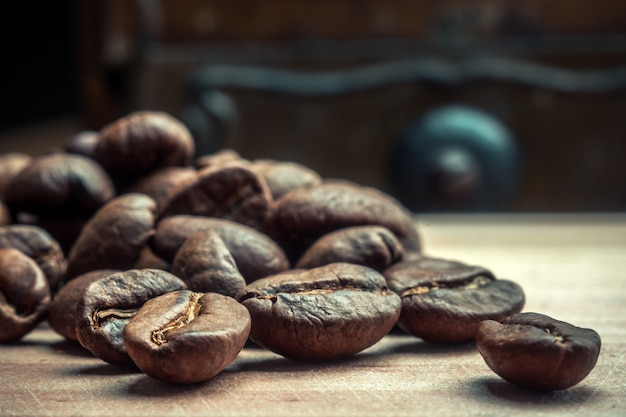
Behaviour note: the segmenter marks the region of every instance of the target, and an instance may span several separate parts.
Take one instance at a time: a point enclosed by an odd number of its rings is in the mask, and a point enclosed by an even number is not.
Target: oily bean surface
[[[422,257],[400,262],[387,269],[384,274],[390,288],[402,298],[402,312],[398,321],[398,326],[408,333],[431,342],[448,343],[466,342],[474,339],[477,328],[481,321],[489,319],[500,319],[512,314],[520,312],[525,302],[524,292],[519,285],[511,281],[496,278],[491,271],[479,266],[468,265],[455,261],[422,256]]]
[[[323,236],[314,243],[305,252],[295,264],[296,268],[308,269],[336,262],[344,262],[368,266],[378,271],[382,271],[402,259],[403,249],[396,236],[386,228],[379,226],[357,226],[341,229]]]
[[[112,200],[99,210],[87,223],[71,249],[68,258],[67,275],[69,279],[81,274],[98,269],[130,269],[154,232],[156,204],[152,198],[142,194],[125,194]]]
[[[78,341],[76,333],[76,307],[80,299],[85,288],[93,282],[112,274],[121,271],[105,269],[88,272],[73,279],[63,286],[55,296],[50,305],[47,320],[52,330],[69,340],[74,341]]]
[[[34,260],[17,249],[11,248],[1,248],[0,253],[0,342],[13,341],[19,340],[43,320],[50,304],[51,296],[47,281],[42,271]]]
[[[211,379],[232,362],[243,348],[248,338],[251,324],[250,316],[246,308],[231,297],[213,293],[201,293],[185,290],[168,293],[147,301],[124,329],[124,341],[126,350],[137,366],[148,375],[163,381],[177,383],[196,383]]]
[[[264,228],[272,200],[271,193],[263,177],[254,171],[246,163],[233,162],[225,164],[206,168],[198,172],[195,177],[183,182],[172,189],[164,199],[159,212],[159,218],[180,214],[195,215],[222,218],[238,222],[260,230]]]
[[[223,219],[194,216],[181,215],[165,218],[158,222],[155,235],[152,241],[152,250],[166,261],[172,261],[183,244],[190,236],[199,231],[206,230],[213,230],[218,233],[230,252],[246,282],[251,282],[259,278],[278,273],[289,268],[289,262],[282,248],[268,236],[257,230],[239,223]]]
[[[115,196],[115,189],[109,176],[102,167],[92,160],[84,156],[61,153],[51,153],[34,158],[31,163],[19,172],[8,185],[5,191],[5,203],[15,212],[25,212],[45,217],[66,216],[70,214],[78,216],[90,215]]]
[[[194,141],[188,129],[177,119],[163,112],[149,111],[138,111],[118,119],[103,127],[99,132],[99,139],[93,151],[93,158],[105,168],[114,178],[137,178],[149,172],[165,166],[189,166],[192,162],[195,149]]]
[[[144,270],[129,270],[109,275],[93,282],[85,288],[77,305],[76,333],[80,344],[90,351],[97,357],[111,364],[123,366],[132,366],[133,362],[126,353],[123,341],[123,331],[125,326],[147,300],[169,292],[186,289],[186,285],[182,280],[166,271],[158,270],[142,269]]]
[[[249,309],[252,319],[251,340],[264,347],[288,358],[302,360],[327,360],[345,357],[357,353],[382,339],[395,324],[400,312],[400,298],[389,290],[382,275],[373,269],[359,265],[343,263],[335,263],[308,270],[291,270],[255,281],[238,293],[236,298]]]
[[[62,285],[65,279],[67,264],[65,256],[58,242],[45,230],[37,226],[14,224],[0,227],[0,248],[14,248],[19,250],[34,260],[42,270],[48,282],[51,291],[56,292]]]
[[[498,375],[509,382],[529,388],[546,391],[567,389],[581,382],[595,366],[601,347],[601,338],[595,330],[575,326],[542,314],[529,312],[511,315],[499,321],[487,320],[479,325],[476,337],[476,344],[481,355],[489,367]]]
[[[190,290],[198,292],[213,292],[233,297],[246,286],[246,281],[239,271],[235,261],[226,245],[218,233],[211,229],[200,231],[189,237],[180,248],[172,263],[171,272],[185,281]]]

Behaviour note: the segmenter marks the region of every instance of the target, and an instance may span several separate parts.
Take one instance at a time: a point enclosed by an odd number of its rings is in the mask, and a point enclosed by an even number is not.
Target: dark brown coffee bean
[[[272,199],[270,191],[263,177],[255,172],[245,164],[236,162],[206,168],[198,172],[197,176],[173,189],[164,200],[159,212],[159,218],[180,214],[195,215],[222,218],[238,222],[260,230],[264,227]]]
[[[174,189],[181,184],[197,178],[197,171],[191,167],[164,167],[147,174],[141,177],[128,188],[127,192],[134,193],[141,193],[151,197],[157,202],[157,207],[161,207],[168,194]]]
[[[29,165],[33,158],[26,154],[18,152],[10,152],[12,153],[0,154],[0,199],[4,198],[6,188],[16,175],[22,170]]]
[[[97,357],[111,364],[122,366],[132,366],[133,362],[127,354],[123,342],[123,331],[125,326],[147,300],[169,292],[186,289],[184,282],[177,277],[165,271],[146,269],[142,270],[130,270],[109,275],[90,284],[85,288],[77,305],[76,335],[81,345],[90,351]]]
[[[138,367],[151,377],[167,382],[180,383],[196,383],[209,380],[218,374],[235,359],[246,343],[250,330],[250,316],[246,308],[230,297],[212,293],[200,293],[189,291],[177,291],[151,299],[143,305],[124,330],[124,341],[127,352]]]
[[[226,148],[212,154],[199,156],[199,157],[195,159],[194,165],[197,170],[201,170],[208,167],[221,165],[226,163],[235,162],[246,162],[246,160],[239,155],[235,150]]]
[[[289,262],[283,250],[268,236],[250,227],[228,220],[195,216],[180,215],[166,218],[157,223],[156,233],[152,241],[152,247],[155,253],[167,261],[172,261],[181,246],[190,236],[199,231],[206,230],[213,230],[217,232],[228,248],[240,272],[248,283],[257,279],[283,271],[289,268]]]
[[[320,184],[323,180],[318,173],[303,165],[293,162],[287,162],[264,159],[253,161],[251,165],[253,169],[261,174],[265,179],[271,191],[273,199],[277,199],[294,189]]]
[[[76,276],[97,269],[117,269],[121,270],[130,269],[154,232],[156,204],[152,198],[142,194],[125,194],[110,201],[95,214],[85,226],[72,247],[68,256],[67,278],[71,279]]]
[[[14,248],[1,248],[0,253],[0,341],[14,341],[18,340],[28,333],[39,323],[43,320],[48,310],[51,298],[47,281],[41,269],[29,256]]]
[[[389,287],[402,298],[402,312],[398,321],[398,326],[408,333],[431,342],[450,343],[462,342],[473,340],[479,323],[487,319],[500,319],[520,311],[525,303],[525,297],[522,288],[514,282],[496,278],[490,271],[482,267],[469,265],[459,262],[423,256],[419,258],[398,263],[383,271]]]
[[[380,271],[401,260],[403,249],[396,236],[386,228],[379,226],[356,226],[342,229],[325,235],[315,242],[302,256],[295,265],[296,268],[308,269],[336,262],[352,263],[367,266]]]
[[[198,292],[213,292],[233,297],[246,286],[246,281],[239,271],[230,251],[217,232],[209,229],[197,232],[188,238],[180,248],[172,263],[171,272],[185,281],[190,290]]]
[[[99,133],[100,138],[93,152],[93,158],[101,164],[113,177],[138,177],[161,167],[170,166],[188,166],[192,163],[195,147],[193,139],[188,129],[179,121],[166,113],[149,111],[142,111],[129,114],[103,127]]]
[[[5,192],[5,203],[15,212],[23,211],[29,213],[47,217],[54,217],[58,215],[66,216],[70,213],[78,215],[90,215],[115,195],[114,187],[108,175],[97,163],[90,159],[79,155],[54,153],[37,157],[16,175],[8,186]]]
[[[76,334],[76,307],[79,300],[82,296],[82,293],[88,285],[97,280],[121,271],[113,270],[95,270],[79,276],[70,281],[59,290],[50,305],[47,319],[50,326],[55,332],[72,341],[78,341]]]
[[[252,319],[251,340],[272,351],[289,358],[303,360],[316,360],[342,358],[357,353],[373,345],[385,336],[395,324],[399,315],[401,302],[398,296],[388,289],[383,276],[372,268],[346,263],[336,263],[309,270],[293,270],[255,281],[239,292],[236,298],[249,309]]]
[[[591,329],[578,327],[542,314],[532,313],[520,313],[498,321],[486,320],[479,325],[476,337],[476,343],[480,353],[489,367],[502,378],[514,384],[540,390],[561,390],[569,388],[581,382],[595,366],[601,347],[601,339],[597,332]]]
[[[55,293],[65,281],[66,269],[67,265],[65,255],[56,240],[52,238],[48,232],[37,226],[12,224],[11,225],[0,227],[0,248],[15,248],[27,255],[35,261],[46,277],[51,292]]]
[[[70,137],[63,145],[62,150],[68,153],[81,155],[92,158],[96,146],[99,140],[99,135],[97,131],[81,131]]]
[[[307,247],[322,236],[333,231],[346,227],[368,225],[377,225],[386,227],[397,236],[407,254],[420,252],[420,239],[410,213],[391,197],[374,188],[364,187],[345,181],[334,180],[308,187],[295,189],[277,200],[273,211],[271,225],[269,233],[282,241],[287,240],[286,245],[295,245],[299,243]]]

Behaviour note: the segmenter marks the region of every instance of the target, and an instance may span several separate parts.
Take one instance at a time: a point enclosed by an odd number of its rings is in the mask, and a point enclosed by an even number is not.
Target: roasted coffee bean
[[[54,293],[60,288],[65,280],[66,270],[67,265],[65,255],[56,240],[52,238],[48,232],[37,226],[14,224],[0,227],[0,248],[15,248],[27,255],[35,261],[46,277],[50,291]]]
[[[95,214],[85,226],[72,247],[68,256],[67,277],[71,279],[76,276],[97,269],[130,269],[138,258],[140,252],[147,244],[149,239],[154,233],[156,202],[151,198],[142,194],[124,194],[110,201]]]
[[[136,178],[149,172],[165,166],[187,166],[191,164],[195,149],[194,141],[188,129],[180,121],[165,113],[150,111],[141,111],[132,113],[124,117],[120,118],[105,126],[99,132],[99,140],[93,152],[93,158],[98,162],[115,178]]]
[[[62,150],[68,153],[82,155],[91,158],[93,157],[94,150],[99,140],[99,135],[97,131],[81,131],[70,137],[63,145]]]
[[[289,268],[289,262],[283,250],[268,236],[250,227],[228,220],[195,216],[180,215],[166,218],[157,223],[156,233],[152,241],[152,250],[166,261],[172,261],[181,246],[190,236],[199,231],[206,230],[213,230],[217,232],[228,248],[240,272],[248,283],[257,279],[283,271]]]
[[[1,248],[0,253],[0,341],[14,341],[18,340],[28,333],[39,323],[43,320],[47,312],[51,299],[50,291],[44,274],[35,261],[25,254],[15,248]]]
[[[146,302],[124,329],[124,341],[126,350],[136,365],[149,376],[163,381],[177,383],[196,383],[208,380],[220,373],[226,366],[232,362],[243,348],[248,338],[251,322],[247,309],[231,297],[210,293],[200,293],[189,291],[176,291],[152,299]]]
[[[8,185],[19,172],[29,165],[33,158],[26,154],[18,152],[10,152],[12,153],[0,154],[0,199],[4,198],[5,191]]]
[[[78,341],[76,334],[76,306],[81,297],[84,290],[88,285],[97,280],[121,271],[108,269],[92,271],[77,277],[70,281],[60,289],[53,299],[50,305],[47,320],[52,330],[69,340],[74,341]]]
[[[127,354],[123,343],[123,331],[125,326],[147,300],[169,292],[186,289],[185,283],[177,277],[165,271],[146,269],[142,270],[130,270],[112,274],[91,283],[83,291],[76,308],[76,335],[81,345],[90,351],[97,357],[108,363],[121,366],[132,366],[133,362]]]
[[[401,301],[397,295],[388,289],[383,276],[372,268],[346,263],[336,263],[308,270],[293,270],[255,281],[238,293],[236,298],[249,309],[252,319],[251,340],[272,351],[288,358],[303,360],[318,360],[342,358],[359,352],[373,345],[385,336],[395,324],[400,312]]]
[[[251,164],[253,169],[261,174],[265,179],[271,191],[273,199],[277,199],[294,189],[320,184],[323,180],[318,173],[303,165],[293,162],[286,162],[267,159],[253,160]]]
[[[402,244],[406,254],[419,253],[421,249],[419,236],[410,213],[391,197],[376,189],[357,185],[348,181],[328,180],[321,184],[307,187],[294,189],[276,201],[267,233],[284,242],[283,246],[292,247],[299,245],[305,248],[324,235],[345,227],[369,225],[377,225],[386,227],[396,235]]]
[[[70,214],[78,216],[90,215],[98,209],[115,195],[115,189],[108,174],[94,161],[85,156],[61,153],[54,153],[36,157],[30,164],[19,172],[8,185],[5,191],[5,203],[15,212],[25,212],[46,217],[66,216]]]
[[[164,167],[143,176],[129,186],[127,192],[136,193],[141,193],[151,197],[157,202],[157,207],[161,207],[164,200],[171,191],[181,184],[197,178],[197,171],[191,167]]]
[[[199,171],[196,177],[180,184],[169,192],[162,204],[159,211],[159,218],[180,214],[195,215],[222,218],[238,222],[260,230],[265,226],[272,199],[271,193],[263,177],[251,169],[247,164],[236,162],[209,167]]]
[[[551,391],[567,389],[581,382],[595,366],[601,347],[601,339],[598,333],[591,329],[577,327],[573,325],[542,314],[528,312],[516,314],[498,321],[488,320],[480,323],[476,337],[476,343],[479,351],[487,364],[497,375],[514,384],[534,389]]]
[[[212,154],[202,155],[195,159],[194,165],[197,170],[201,170],[208,167],[213,166],[221,165],[226,163],[235,162],[246,162],[246,160],[239,155],[236,151],[232,149],[227,148],[216,152]]]
[[[418,258],[398,263],[383,271],[389,287],[402,298],[402,312],[398,321],[398,327],[410,334],[432,342],[448,343],[463,342],[473,340],[478,326],[481,321],[489,319],[497,320],[520,311],[525,303],[525,297],[522,288],[514,282],[496,278],[491,271],[479,266],[471,266],[460,262],[423,256]]]
[[[185,281],[190,290],[198,292],[213,292],[233,297],[246,286],[246,281],[239,271],[230,251],[217,232],[209,229],[197,232],[188,238],[180,248],[172,263],[171,272]]]
[[[327,234],[316,241],[302,256],[295,265],[296,268],[308,269],[336,262],[352,263],[367,266],[380,271],[401,260],[403,249],[396,236],[386,228],[379,226],[356,226],[342,229]]]

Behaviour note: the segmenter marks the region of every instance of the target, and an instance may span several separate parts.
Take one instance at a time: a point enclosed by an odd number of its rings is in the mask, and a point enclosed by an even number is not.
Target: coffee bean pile
[[[271,160],[247,160],[231,149],[195,157],[193,137],[182,123],[166,113],[144,111],[130,114],[95,132],[83,132],[69,139],[63,148],[35,157],[16,153],[0,155],[0,342],[17,341],[43,321],[68,340],[77,341],[97,357],[116,366],[134,366],[156,379],[174,383],[199,383],[215,376],[234,360],[249,340],[286,358],[303,361],[329,361],[353,355],[373,345],[395,328],[434,344],[475,342],[490,369],[514,384],[542,390],[563,390],[580,382],[594,368],[601,345],[599,334],[535,313],[522,313],[526,295],[516,282],[499,278],[486,268],[425,255],[411,213],[392,197],[378,190],[341,179],[322,178],[316,171],[297,163]]]

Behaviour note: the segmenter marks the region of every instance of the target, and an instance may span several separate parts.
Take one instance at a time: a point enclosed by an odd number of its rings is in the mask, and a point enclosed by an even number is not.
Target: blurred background
[[[325,176],[345,178],[389,192],[415,212],[533,212],[624,211],[626,207],[626,4],[623,0],[477,0],[473,1],[275,0],[133,0],[68,0],[14,5],[16,13],[3,15],[2,110],[0,114],[0,153],[16,151],[37,155],[59,146],[79,130],[95,130],[135,110],[163,110],[183,120],[194,134],[199,155],[230,147],[248,159],[267,158],[303,163]]]

